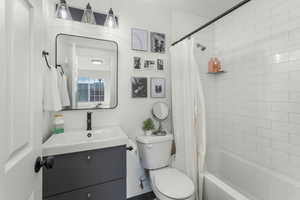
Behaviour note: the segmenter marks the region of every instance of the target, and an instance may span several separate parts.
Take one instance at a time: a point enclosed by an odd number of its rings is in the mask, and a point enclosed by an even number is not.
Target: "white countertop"
[[[82,131],[64,132],[66,133],[52,135],[42,146],[43,150],[43,156],[49,156],[63,154],[92,150],[112,147],[117,146],[126,145],[128,142],[128,137],[120,127],[116,126],[112,126],[110,127],[105,127],[97,130],[87,131]],[[88,137],[88,133],[91,133],[91,137]]]

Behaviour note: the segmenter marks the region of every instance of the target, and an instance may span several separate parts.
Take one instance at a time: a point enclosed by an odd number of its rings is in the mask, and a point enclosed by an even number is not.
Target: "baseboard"
[[[154,200],[155,198],[155,196],[153,192],[147,192],[149,193],[144,193],[144,194],[133,197],[132,197],[126,200]]]

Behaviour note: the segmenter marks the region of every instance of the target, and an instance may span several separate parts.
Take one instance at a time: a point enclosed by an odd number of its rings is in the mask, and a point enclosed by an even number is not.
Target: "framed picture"
[[[165,34],[153,32],[151,32],[151,52],[158,53],[165,53],[166,45],[166,41]]]
[[[143,66],[142,67],[142,62],[143,62],[141,57],[134,57],[133,60],[133,65],[134,69],[139,70],[141,70]]]
[[[147,98],[148,88],[147,89],[148,83],[147,85],[148,79],[145,77],[133,77],[131,78],[132,96],[134,98]]]
[[[147,70],[155,69],[155,64],[156,64],[154,60],[145,60],[144,65],[144,69]]]
[[[165,98],[166,96],[166,82],[165,78],[151,78],[151,97],[154,98]]]
[[[162,71],[164,70],[164,60],[162,59],[157,59],[157,70]]]
[[[148,51],[148,32],[149,31],[140,29],[132,28],[131,30],[132,50],[144,51]]]

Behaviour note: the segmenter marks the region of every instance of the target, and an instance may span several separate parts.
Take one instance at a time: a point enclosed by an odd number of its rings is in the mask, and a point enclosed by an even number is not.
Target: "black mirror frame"
[[[112,42],[116,44],[117,50],[117,58],[116,75],[116,103],[113,107],[109,108],[92,108],[74,109],[63,109],[63,111],[74,111],[79,110],[77,111],[84,110],[105,110],[114,109],[118,107],[118,102],[119,96],[118,98],[119,92],[119,87],[118,82],[119,70],[118,71],[119,63],[119,50],[118,43],[115,41],[102,39],[90,37],[68,34],[60,33],[56,35],[55,40],[55,66],[56,66],[60,65],[57,62],[58,53],[57,49],[58,45],[58,37],[61,36],[70,36],[75,37],[88,39],[101,41]]]

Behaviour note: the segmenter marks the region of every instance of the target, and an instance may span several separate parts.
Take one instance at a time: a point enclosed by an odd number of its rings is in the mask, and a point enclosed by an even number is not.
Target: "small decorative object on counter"
[[[155,127],[153,120],[150,118],[149,118],[143,122],[143,130],[145,131],[145,135],[148,136],[152,135],[152,131],[156,128]]]
[[[55,114],[54,117],[54,122],[53,120],[54,125],[53,130],[53,134],[60,134],[64,133],[64,118],[62,114]]]
[[[210,59],[208,65],[208,72],[210,73],[214,73],[222,71],[221,68],[221,64],[219,60],[217,59],[219,58],[214,57]]]

